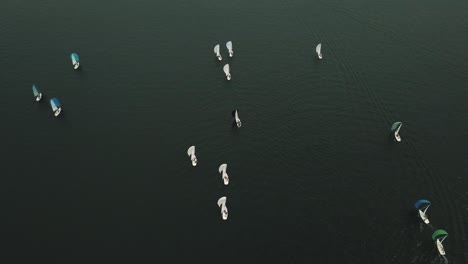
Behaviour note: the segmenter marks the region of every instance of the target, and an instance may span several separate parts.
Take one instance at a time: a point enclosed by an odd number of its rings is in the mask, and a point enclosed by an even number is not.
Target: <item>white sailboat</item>
[[[61,112],[61,105],[57,98],[53,98],[50,100],[50,104],[55,116],[58,117]]]
[[[242,124],[240,119],[238,115],[238,111],[237,109],[232,112],[233,116],[235,119],[236,124],[238,128],[240,128]]]
[[[391,130],[394,135],[394,137],[397,142],[401,142],[401,138],[399,134],[399,132],[402,126],[402,122],[396,122],[392,125]]]
[[[230,68],[229,64],[226,64],[223,68],[223,70],[226,75],[227,80],[231,80]]]
[[[318,56],[319,59],[322,59],[321,47],[321,43],[319,43],[316,47],[316,52]]]
[[[232,57],[233,57],[233,48],[232,41],[228,41],[226,44],[226,46],[229,52],[229,56]]]
[[[214,52],[216,55],[216,56],[220,62],[222,59],[222,57],[220,53],[220,46],[218,43],[214,48]]]
[[[226,204],[227,197],[225,196],[224,196],[220,198],[219,199],[217,203],[219,208],[220,206],[221,210],[221,215],[223,220],[227,220],[228,218],[228,210]]]
[[[187,151],[187,153],[191,160],[192,164],[192,166],[197,166],[198,161],[195,154],[195,146],[191,146]]]
[[[222,176],[222,180],[223,178],[224,185],[228,185],[229,183],[229,177],[226,171],[227,167],[227,164],[222,164],[222,166],[221,164],[219,168],[219,172]]]
[[[33,94],[34,95],[37,102],[39,102],[41,100],[42,96],[42,94],[37,87],[33,84],[32,88]]]

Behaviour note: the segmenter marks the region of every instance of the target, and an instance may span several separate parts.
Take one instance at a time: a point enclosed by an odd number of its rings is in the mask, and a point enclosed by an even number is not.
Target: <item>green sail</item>
[[[435,240],[438,238],[436,237],[443,236],[448,236],[448,234],[445,230],[439,229],[440,230],[436,230],[432,235],[432,239]]]

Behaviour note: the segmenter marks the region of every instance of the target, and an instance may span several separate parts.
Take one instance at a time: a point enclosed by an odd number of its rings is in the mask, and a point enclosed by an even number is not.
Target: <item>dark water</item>
[[[468,181],[467,176],[468,116],[467,111],[468,61],[468,4],[464,1],[373,1],[367,0],[185,1],[7,1],[0,3],[0,63],[2,129],[0,193],[2,256],[17,257],[10,264],[32,256],[54,263],[167,262],[290,263],[468,263]],[[428,212],[432,226],[423,226],[414,218],[413,203],[422,197],[434,202]],[[447,260],[439,258],[430,236],[435,228],[446,229],[450,235],[446,242]],[[387,135],[393,121],[403,121],[402,143],[396,144]],[[226,194],[230,218],[223,223],[215,201]],[[57,96],[65,109],[59,119],[54,118],[47,102]],[[237,107],[244,126],[239,130],[232,128],[230,112]],[[186,149],[196,144],[199,166],[191,168]],[[82,70],[74,72],[68,55],[76,51],[81,57]],[[228,162],[229,186],[223,186],[217,167]],[[45,93],[45,101],[35,104],[31,89],[33,82]],[[235,57],[229,60],[224,44],[228,39],[234,42]],[[234,80],[227,82],[221,69],[229,61]],[[322,42],[324,58],[321,62],[314,57],[315,44]],[[219,42],[224,60],[216,62],[212,49]]]

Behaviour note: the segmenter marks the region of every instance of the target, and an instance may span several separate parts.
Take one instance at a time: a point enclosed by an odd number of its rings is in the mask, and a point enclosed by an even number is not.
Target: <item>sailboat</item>
[[[222,218],[223,220],[227,220],[228,216],[228,210],[226,206],[226,202],[227,198],[228,197],[224,196],[220,198],[219,199],[217,203],[219,208],[220,207],[221,208],[221,212]]]
[[[223,68],[223,70],[226,75],[227,80],[231,80],[230,68],[229,64],[226,64]]]
[[[50,100],[50,104],[55,116],[58,117],[61,112],[62,108],[61,110],[61,105],[57,98],[53,98]]]
[[[394,138],[395,138],[397,142],[401,142],[401,138],[399,134],[399,132],[402,126],[402,122],[396,122],[392,125],[391,130],[393,134],[394,132]]]
[[[42,94],[37,87],[33,84],[32,88],[33,94],[35,97],[37,102],[41,100],[42,96]]]
[[[418,211],[418,216],[422,219],[424,223],[428,224],[430,223],[428,218],[426,214],[426,212],[430,206],[431,205],[430,201],[422,199],[417,201],[414,206]]]
[[[322,59],[321,47],[321,43],[319,43],[316,47],[316,52],[318,56],[319,59]]]
[[[195,153],[195,146],[191,146],[187,151],[187,153],[191,160],[192,164],[192,166],[197,166],[197,161],[198,163]]]
[[[233,50],[232,41],[228,41],[226,44],[226,46],[229,52],[229,56],[232,57],[233,57]]]
[[[221,165],[220,165],[219,169],[219,173],[223,174],[222,175],[222,178],[224,182],[224,185],[228,185],[229,183],[229,177],[226,171],[227,167],[227,164],[223,164]]]
[[[79,68],[80,64],[79,62],[79,58],[78,54],[75,53],[71,53],[70,57],[72,61],[73,66],[75,70]]]
[[[218,43],[214,48],[214,52],[216,55],[216,56],[220,62],[222,59],[222,57],[220,53],[220,46]]]
[[[436,230],[432,235],[432,239],[436,242],[436,246],[440,255],[443,256],[446,254],[442,243],[448,237],[448,233],[444,230],[440,229],[438,230]]]
[[[239,120],[238,111],[237,109],[233,111],[232,114],[235,119],[236,124],[238,128],[240,128],[242,124],[240,118]]]

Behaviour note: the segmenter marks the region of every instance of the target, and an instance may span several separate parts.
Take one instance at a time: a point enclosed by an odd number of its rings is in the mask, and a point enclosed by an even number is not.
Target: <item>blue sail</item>
[[[40,92],[34,84],[33,83],[32,89],[34,96],[37,97],[38,96]]]
[[[60,109],[61,105],[59,101],[57,100],[59,99],[54,98],[53,97],[50,101],[51,106],[53,110],[54,111],[56,111],[59,107]]]
[[[416,205],[414,205],[416,209],[418,209],[423,205],[427,205],[427,206],[431,204],[430,201],[422,199],[423,200],[419,200],[414,204]]]
[[[70,58],[72,59],[73,63],[79,62],[79,58],[78,54],[74,53],[71,53]]]

